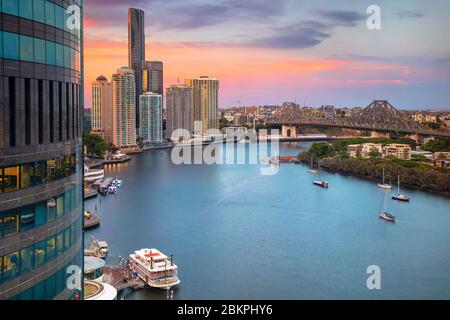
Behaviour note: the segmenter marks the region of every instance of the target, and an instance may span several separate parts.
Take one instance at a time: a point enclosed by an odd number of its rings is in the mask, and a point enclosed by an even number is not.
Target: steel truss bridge
[[[417,134],[427,136],[435,136],[450,137],[450,131],[444,131],[432,130],[412,120],[405,114],[394,107],[387,100],[375,100],[370,105],[351,117],[330,119],[310,116],[297,105],[291,104],[284,105],[269,118],[268,123],[271,126],[309,126],[342,128],[371,131],[394,132],[404,134]]]

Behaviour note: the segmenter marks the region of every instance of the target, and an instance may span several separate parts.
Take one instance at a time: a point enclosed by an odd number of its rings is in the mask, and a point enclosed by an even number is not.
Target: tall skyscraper
[[[112,75],[113,117],[113,144],[118,147],[130,147],[136,145],[136,118],[135,114],[136,110],[135,95],[135,79],[133,70],[129,68],[124,67],[117,70],[117,73]]]
[[[140,138],[147,142],[160,142],[163,140],[162,131],[162,110],[163,112],[162,103],[162,96],[156,93],[147,92],[140,96],[140,103],[141,107],[140,112],[141,112],[140,117]]]
[[[143,92],[151,92],[156,93],[162,96],[164,95],[163,88],[163,62],[159,61],[145,61],[143,64]]]
[[[135,110],[136,118],[136,125],[139,126],[139,96],[143,93],[142,84],[143,83],[142,72],[143,64],[145,60],[145,24],[144,11],[133,8],[129,8],[128,15],[128,53],[129,67],[134,71],[135,81],[135,90],[136,112]]]
[[[71,299],[82,298],[82,280],[78,282],[76,272],[83,268],[83,248],[82,147],[83,109],[82,30],[68,28],[65,22],[66,8],[81,1],[13,1],[3,1],[1,9],[0,40],[0,125],[0,300],[61,299]],[[74,286],[66,286],[70,275],[76,281]]]
[[[193,88],[182,85],[172,85],[166,89],[166,128],[165,137],[170,140],[174,131],[178,129],[186,129],[191,135],[193,130],[193,115],[192,111],[193,99]]]
[[[214,78],[210,78],[206,76],[199,77],[201,78],[185,79],[185,85],[193,88],[193,121],[202,121],[202,133],[209,129],[219,129],[218,106],[218,99],[219,81]]]
[[[110,82],[103,76],[99,76],[92,84],[92,129],[93,133],[99,134],[103,139],[109,143],[112,143],[113,120],[112,93],[112,87]]]

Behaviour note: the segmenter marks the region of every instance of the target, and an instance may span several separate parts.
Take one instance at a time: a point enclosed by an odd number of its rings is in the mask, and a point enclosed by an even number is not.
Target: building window
[[[56,217],[56,200],[53,198],[49,198],[46,205],[47,211],[47,222],[53,221]]]
[[[20,270],[21,274],[32,271],[34,268],[34,251],[33,246],[32,246],[25,248],[21,249],[20,256],[21,261],[20,262]]]
[[[45,264],[46,260],[46,242],[45,240],[35,244],[34,258],[35,256],[35,268],[37,268]]]
[[[7,59],[10,59],[19,60],[19,38],[18,34],[6,32],[3,32],[3,57]]]
[[[56,242],[55,237],[50,237],[52,238],[47,239],[47,245],[46,260],[49,261],[56,257]]]
[[[3,257],[3,281],[6,281],[12,279],[16,277],[20,274],[19,265],[19,252],[17,251]]]
[[[3,175],[4,188],[5,192],[16,191],[14,190],[19,190],[19,166],[14,166],[16,167],[10,167],[4,168]]]
[[[50,65],[56,65],[56,45],[54,42],[46,41],[46,63]]]
[[[0,222],[0,224],[2,232],[2,237],[6,238],[6,237],[14,235],[18,233],[19,231],[18,209],[14,209],[3,212],[1,215]]]
[[[19,8],[18,7],[18,1],[16,0],[3,0],[2,3],[2,10],[3,12],[8,14],[17,16]]]
[[[43,225],[47,223],[47,202],[39,202],[41,203],[37,203],[35,209],[35,226],[37,227]]]
[[[45,8],[46,24],[51,26],[55,26],[55,8],[56,6],[52,3],[48,1],[45,1]]]
[[[19,16],[31,20],[33,19],[33,0],[19,0]]]
[[[59,6],[55,6],[55,24],[57,28],[62,29],[64,28],[64,10],[63,8]]]
[[[30,187],[34,185],[33,177],[34,175],[34,163],[30,163],[32,164],[24,164],[20,166],[20,187],[21,189]]]
[[[33,229],[35,226],[35,206],[33,205],[29,205],[19,209],[20,217],[20,232],[24,232]]]
[[[64,251],[64,232],[60,232],[56,237],[56,246],[57,256],[61,255]]]
[[[36,185],[37,185],[48,182],[47,181],[47,161],[43,160],[44,161],[38,161],[35,163],[35,167],[34,180]]]
[[[46,0],[33,0],[33,12],[34,20],[39,22],[44,23],[46,22],[45,15],[45,5],[44,1]]]
[[[55,43],[56,51],[56,66],[60,67],[64,67],[64,46],[60,44]]]
[[[33,38],[28,36],[20,35],[20,60],[25,61],[33,62],[34,60],[34,47]]]
[[[63,216],[64,214],[64,196],[58,196],[56,202],[56,218],[59,218]]]
[[[41,39],[35,38],[34,39],[34,60],[36,63],[40,63],[45,64],[46,62],[46,41]]]

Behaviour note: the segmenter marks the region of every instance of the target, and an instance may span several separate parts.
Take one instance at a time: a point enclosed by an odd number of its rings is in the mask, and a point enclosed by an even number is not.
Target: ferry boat
[[[384,189],[392,189],[392,185],[390,184],[385,183],[385,171],[383,167],[383,181],[382,183],[378,183],[378,187]]]
[[[168,257],[158,250],[145,248],[134,252],[130,257],[129,264],[131,271],[137,273],[138,277],[148,284],[151,287],[169,290],[172,287],[178,285],[180,281],[177,274],[177,266],[173,262],[173,256]]]
[[[379,218],[388,222],[396,223],[396,217],[388,213],[387,214],[387,210],[386,205],[387,207],[386,200],[386,190],[385,192],[382,205],[384,204],[384,210],[379,213]]]
[[[400,176],[398,176],[398,190],[397,195],[392,195],[392,199],[400,201],[409,202],[409,200],[410,200],[408,196],[400,193]]]

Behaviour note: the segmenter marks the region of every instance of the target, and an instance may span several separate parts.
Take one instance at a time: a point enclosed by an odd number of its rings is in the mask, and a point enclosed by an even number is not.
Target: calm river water
[[[118,194],[85,201],[86,210],[95,211],[95,205],[101,218],[101,226],[85,234],[87,244],[91,235],[108,242],[110,249],[109,263],[117,263],[119,256],[126,257],[135,250],[147,247],[156,248],[167,254],[173,254],[179,268],[180,286],[174,290],[174,299],[437,299],[450,299],[450,199],[416,190],[403,190],[412,197],[410,204],[388,200],[388,211],[397,216],[397,224],[386,223],[377,217],[384,193],[376,187],[376,183],[338,174],[322,173],[322,177],[330,183],[328,191],[312,185],[312,177],[305,165],[281,164],[278,174],[271,176],[261,176],[259,165],[174,165],[171,161],[171,150],[157,150],[136,155],[126,164],[107,166],[105,175],[123,177],[124,185]],[[146,289],[140,291],[124,293],[125,299],[167,299],[165,291]],[[367,268],[370,264],[381,267],[381,290],[367,290]],[[309,143],[282,143],[280,147],[280,155],[294,155],[309,147]],[[235,149],[249,149],[248,144],[236,144]]]

